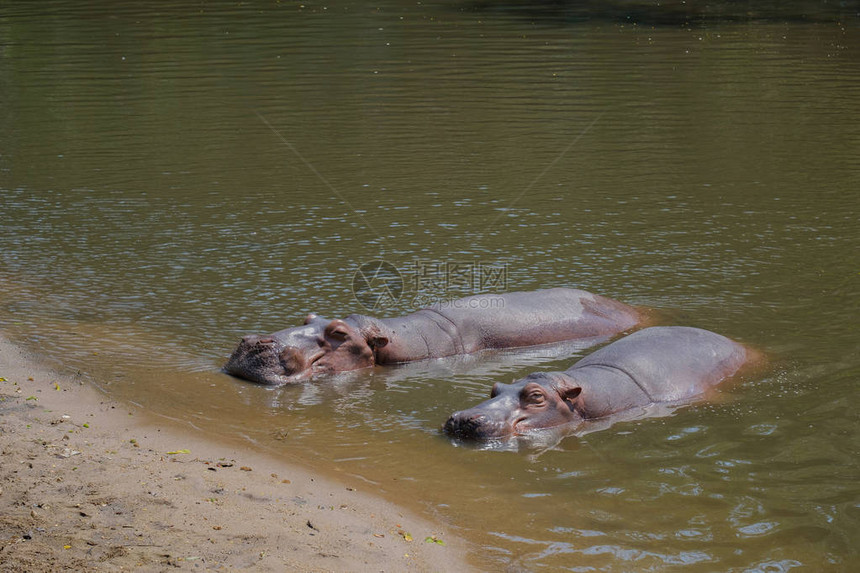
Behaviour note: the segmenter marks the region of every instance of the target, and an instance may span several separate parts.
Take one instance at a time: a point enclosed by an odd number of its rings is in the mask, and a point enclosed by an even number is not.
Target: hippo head
[[[365,336],[355,325],[343,320],[328,320],[310,313],[305,320],[303,326],[287,329],[264,336],[252,335],[244,337],[223,368],[227,373],[255,382],[273,385],[298,382],[317,374],[326,374],[347,371],[372,366],[375,361],[374,348],[386,345],[387,340],[378,336]]]
[[[575,406],[582,388],[569,377],[559,373],[536,373],[510,384],[497,383],[493,386],[490,399],[472,408],[453,413],[442,428],[445,433],[461,439],[483,439],[504,438],[521,435],[530,431],[558,426],[579,421],[581,417]]]

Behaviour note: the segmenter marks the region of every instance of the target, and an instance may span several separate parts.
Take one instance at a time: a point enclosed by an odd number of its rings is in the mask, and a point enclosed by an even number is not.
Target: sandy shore
[[[465,546],[451,533],[347,484],[342,484],[255,452],[227,447],[174,428],[161,427],[128,405],[116,403],[81,380],[48,367],[26,351],[0,337],[0,572],[161,570],[344,571],[467,571]]]

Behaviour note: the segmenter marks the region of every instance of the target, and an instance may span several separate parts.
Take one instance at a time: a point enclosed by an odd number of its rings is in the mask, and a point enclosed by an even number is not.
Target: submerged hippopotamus
[[[504,438],[524,434],[532,430],[568,425],[573,429],[583,422],[603,418],[635,408],[661,403],[683,403],[701,395],[721,381],[737,372],[753,355],[752,351],[727,338],[709,331],[688,327],[652,327],[638,331],[594,352],[563,372],[535,373],[510,384],[497,383],[493,386],[490,399],[472,408],[454,413],[444,425],[443,432],[462,439]]]
[[[595,338],[595,343],[637,326],[643,318],[640,311],[617,301],[581,290],[561,288],[528,292],[518,292],[496,295],[477,295],[434,305],[403,317],[380,319],[354,314],[342,319],[328,320],[313,314],[308,315],[303,325],[262,336],[252,335],[244,337],[223,368],[227,373],[262,384],[281,384],[301,381],[313,375],[335,373],[368,367],[378,364],[389,364],[472,353],[480,350],[523,347],[570,340]]]

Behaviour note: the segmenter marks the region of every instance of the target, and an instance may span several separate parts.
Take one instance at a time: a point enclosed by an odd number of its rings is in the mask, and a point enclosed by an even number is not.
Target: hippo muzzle
[[[516,433],[516,422],[511,415],[516,408],[507,396],[489,400],[473,408],[453,413],[443,426],[443,431],[447,434],[460,439],[488,439],[509,436]]]
[[[244,337],[224,366],[226,372],[245,379],[264,384],[281,384],[299,381],[309,375],[313,366],[325,354],[319,349],[304,349],[286,344],[270,336],[249,335]]]

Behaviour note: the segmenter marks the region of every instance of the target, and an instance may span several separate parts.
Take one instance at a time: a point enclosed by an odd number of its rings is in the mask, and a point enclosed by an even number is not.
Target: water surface
[[[372,4],[214,3],[182,7],[151,3],[13,3],[0,8],[0,211],[0,328],[71,366],[92,374],[110,394],[229,440],[244,440],[314,467],[366,482],[368,489],[449,523],[478,545],[475,564],[487,570],[730,571],[849,570],[857,566],[860,531],[857,392],[860,375],[860,194],[860,32],[855,4],[794,3],[739,11],[734,3],[675,5],[643,11],[626,2],[596,5],[384,1]],[[675,410],[671,416],[623,422],[602,431],[567,437],[549,449],[489,451],[453,445],[437,431],[449,413],[487,397],[491,384],[539,370],[564,369],[587,349],[566,347],[465,357],[356,373],[296,387],[264,388],[230,378],[217,370],[241,335],[297,325],[310,310],[334,318],[363,310],[350,289],[358,265],[379,258],[400,268],[406,281],[403,298],[377,315],[405,314],[429,297],[469,295],[483,285],[417,270],[505,268],[505,281],[489,290],[526,290],[556,286],[582,288],[662,311],[663,322],[709,328],[768,352],[772,369],[724,388],[716,401]]]

